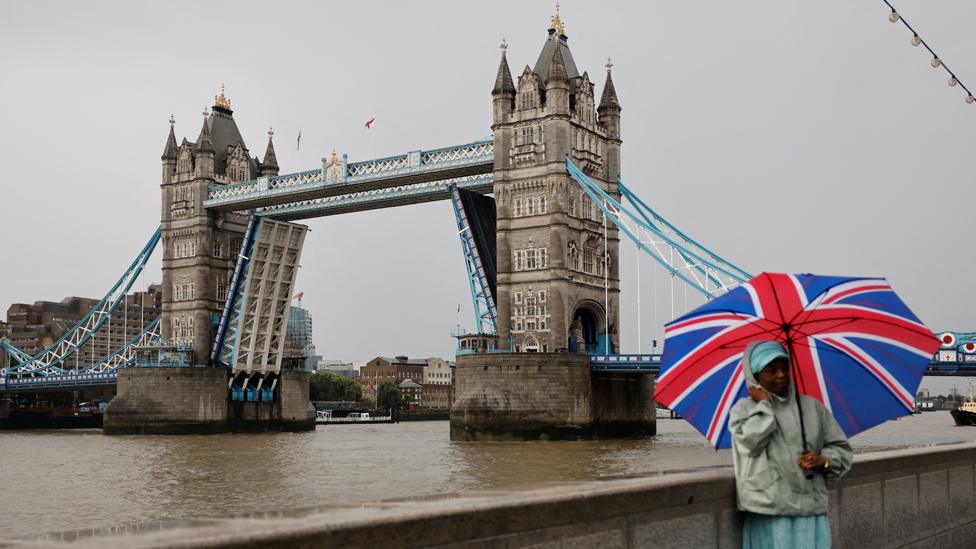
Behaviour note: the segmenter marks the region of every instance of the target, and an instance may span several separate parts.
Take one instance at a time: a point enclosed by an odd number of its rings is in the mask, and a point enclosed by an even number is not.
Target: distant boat
[[[956,409],[950,412],[957,426],[976,426],[976,402],[973,397],[973,385],[970,383],[969,388],[968,397],[966,401]]]
[[[392,415],[382,416],[373,416],[368,413],[351,413],[345,417],[333,417],[331,410],[325,411],[316,411],[316,424],[352,424],[375,423],[394,423]]]

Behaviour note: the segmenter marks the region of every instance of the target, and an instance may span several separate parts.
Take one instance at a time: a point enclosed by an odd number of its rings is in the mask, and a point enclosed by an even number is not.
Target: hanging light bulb
[[[967,104],[971,104],[975,102],[976,100],[972,94],[968,94],[965,100]]]
[[[910,43],[914,46],[918,46],[921,44],[921,40],[919,36],[917,35],[918,34],[914,35]]]
[[[931,62],[931,67],[936,68],[940,67],[941,63],[941,62],[938,57],[933,57],[933,58]]]
[[[951,87],[957,86],[958,82],[957,78],[953,74],[948,81],[948,85]]]
[[[894,10],[892,10],[889,16],[889,21],[893,23],[895,23],[899,21],[899,14]]]

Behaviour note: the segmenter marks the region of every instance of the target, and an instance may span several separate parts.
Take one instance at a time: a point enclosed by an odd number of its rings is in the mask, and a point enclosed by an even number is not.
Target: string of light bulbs
[[[937,53],[922,39],[918,33],[897,11],[888,0],[883,0],[886,5],[891,9],[889,16],[889,21],[893,23],[901,22],[906,28],[912,32],[913,36],[911,40],[911,44],[916,47],[920,45],[924,46],[933,56],[930,63],[933,68],[942,68],[949,74],[948,85],[953,88],[958,85],[968,93],[965,98],[966,104],[973,104],[976,100],[971,91],[958,78],[952,70],[948,67]]]

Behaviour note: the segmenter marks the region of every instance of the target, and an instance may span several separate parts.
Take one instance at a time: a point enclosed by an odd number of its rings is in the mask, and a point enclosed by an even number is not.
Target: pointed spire
[[[607,76],[600,103],[598,110],[601,112],[609,110],[615,110],[619,112],[621,109],[615,90],[611,75],[611,70],[613,65],[610,59],[608,58],[606,66],[607,70]]]
[[[169,121],[170,125],[169,133],[163,154],[161,158],[163,160],[175,160],[177,157],[177,144],[174,131],[175,119],[172,113]]]
[[[204,108],[203,115],[204,118],[202,128],[196,144],[196,148],[197,152],[206,152],[213,153],[215,152],[212,141],[208,124],[208,113],[206,108]]]
[[[561,51],[561,48],[558,44],[554,49],[552,58],[545,80],[546,84],[556,80],[564,82],[568,79],[566,68]]]
[[[496,78],[495,84],[492,93],[493,95],[509,93],[514,94],[516,91],[507,60],[506,51],[508,46],[506,41],[503,37],[500,47],[501,53],[501,59]]]
[[[279,169],[273,144],[273,128],[269,127],[268,134],[268,143],[263,161],[260,165],[262,175],[276,175]]]

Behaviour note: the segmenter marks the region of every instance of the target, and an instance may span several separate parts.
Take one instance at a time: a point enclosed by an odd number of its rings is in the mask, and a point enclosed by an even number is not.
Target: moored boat
[[[976,426],[976,402],[973,397],[973,385],[970,383],[967,400],[955,410],[951,410],[950,412],[957,426]]]

